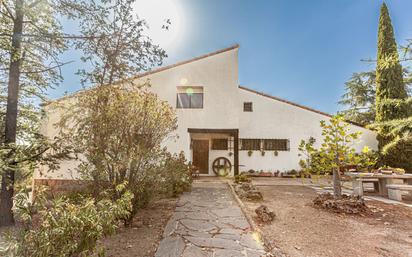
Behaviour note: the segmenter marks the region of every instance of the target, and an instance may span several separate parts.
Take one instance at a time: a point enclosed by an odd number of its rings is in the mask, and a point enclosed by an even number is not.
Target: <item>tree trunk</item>
[[[16,141],[17,120],[20,77],[21,53],[22,48],[21,47],[23,27],[23,23],[24,9],[23,11],[24,0],[15,0],[15,12],[11,52],[10,59],[9,73],[8,90],[7,105],[5,125],[5,144],[14,144]],[[0,226],[6,226],[15,224],[12,209],[13,203],[15,172],[13,167],[5,171],[3,175],[1,184],[0,207]]]
[[[334,197],[337,198],[341,198],[342,195],[341,188],[340,173],[339,168],[334,168],[333,173],[333,183]]]

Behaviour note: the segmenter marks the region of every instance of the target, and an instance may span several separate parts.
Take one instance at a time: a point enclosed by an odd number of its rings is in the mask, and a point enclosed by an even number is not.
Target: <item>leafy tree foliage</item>
[[[354,133],[350,132],[349,124],[346,123],[343,115],[336,115],[329,120],[329,122],[321,121],[320,125],[322,129],[322,134],[323,138],[319,148],[315,148],[315,141],[312,137],[308,142],[302,141],[299,147],[300,155],[305,157],[300,162],[304,172],[315,174],[333,174],[333,185],[335,198],[339,198],[342,196],[341,187],[340,170],[345,169],[351,165],[359,165],[362,167],[368,168],[374,166],[374,155],[367,146],[361,153],[356,153],[353,147],[354,142],[358,139],[361,133],[357,132]]]
[[[157,191],[156,187],[161,178],[161,163],[166,152],[160,145],[165,141],[177,127],[177,121],[174,111],[168,103],[160,100],[156,95],[143,88],[122,86],[104,85],[80,93],[55,108],[63,108],[66,113],[59,124],[61,131],[61,137],[70,145],[74,147],[81,163],[78,170],[85,178],[93,181],[93,188],[98,191],[105,187],[113,188],[127,181],[127,187],[134,195],[132,217],[139,207],[147,203],[147,199]]]
[[[376,121],[380,122],[400,118],[405,118],[409,113],[407,106],[394,106],[386,103],[385,99],[404,99],[408,97],[406,88],[403,80],[402,67],[399,61],[399,56],[397,50],[397,45],[394,36],[393,29],[386,4],[384,3],[381,9],[381,14],[379,22],[378,41],[377,67],[376,72]]]
[[[60,25],[56,17],[61,12],[68,10],[69,1],[39,0],[2,0],[0,4],[0,102],[1,140],[3,152],[7,152],[7,156],[3,156],[5,159],[18,159],[13,157],[18,152],[16,156],[28,151],[15,150],[17,137],[27,145],[33,144],[29,148],[33,149],[33,145],[40,145],[39,141],[44,139],[39,136],[36,125],[39,118],[39,109],[35,107],[34,98],[42,98],[46,89],[58,83],[61,77],[58,68],[63,64],[58,61],[58,55],[67,47],[62,35]],[[13,223],[12,206],[12,199],[14,192],[15,172],[18,167],[6,165],[1,172],[2,177],[0,207],[0,225],[8,225]],[[35,152],[35,158],[42,151],[42,147]],[[17,163],[11,160],[10,164]]]
[[[88,83],[94,86],[106,85],[121,81],[124,83],[134,83],[134,80],[128,79],[139,72],[144,71],[155,65],[161,65],[163,59],[166,55],[165,51],[151,41],[144,33],[147,26],[145,20],[140,19],[135,13],[133,6],[134,0],[106,0],[100,1],[88,0],[83,5],[90,5],[93,9],[98,10],[98,15],[94,12],[84,15],[80,20],[80,34],[91,40],[82,40],[76,41],[75,47],[79,49],[83,52],[82,60],[87,63],[92,68],[79,70],[83,83]]]
[[[393,29],[386,4],[384,3],[381,9],[381,13],[379,22],[378,41],[377,67],[376,72],[376,122],[382,124],[389,121],[407,118],[411,113],[411,106],[406,100],[408,96],[407,91],[402,74],[402,66],[400,65],[396,42],[394,38]],[[379,125],[378,136],[380,150],[389,144],[397,147],[391,147],[390,151],[386,147],[386,154],[384,154],[382,160],[384,164],[394,167],[399,167],[408,169],[412,169],[412,156],[409,152],[410,147],[410,143],[402,144],[403,141],[397,140],[399,135],[394,136],[391,132],[389,127]],[[398,143],[393,144],[394,140]]]
[[[128,192],[123,192],[118,200],[112,201],[106,198],[99,200],[86,197],[82,197],[76,201],[63,197],[52,200],[47,200],[44,193],[39,192],[34,202],[31,202],[27,191],[23,191],[15,196],[16,203],[15,210],[17,218],[22,222],[24,228],[15,235],[9,235],[7,238],[7,243],[4,249],[0,249],[0,253],[10,256],[28,256],[35,257],[54,256],[71,257],[104,256],[104,252],[102,248],[97,247],[97,241],[106,235],[114,234],[117,225],[117,221],[126,218],[130,215],[131,207],[132,194]],[[125,190],[121,185],[115,189],[119,192]]]
[[[345,84],[345,92],[342,96],[339,102],[340,105],[345,106],[345,108],[342,112],[347,120],[353,121],[363,125],[368,125],[375,122],[376,110],[375,102],[376,96],[376,70],[371,70],[371,71],[355,73],[352,76]],[[404,82],[407,88],[407,94],[411,96],[412,75],[406,67],[403,71]]]
[[[342,97],[342,100],[338,103],[347,107],[347,109],[342,112],[345,115],[346,119],[365,125],[370,124],[375,121],[375,99],[376,91],[375,78],[377,72],[373,71],[366,72],[354,73],[350,79],[350,80],[345,83],[345,93]]]

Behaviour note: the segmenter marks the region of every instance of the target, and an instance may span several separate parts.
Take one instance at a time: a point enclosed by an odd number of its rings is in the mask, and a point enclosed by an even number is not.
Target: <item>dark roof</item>
[[[330,118],[334,116],[330,114],[325,112],[324,112],[299,104],[277,97],[261,92],[248,88],[239,85],[239,88],[246,91],[254,93],[258,95],[262,96],[281,102],[309,111],[325,116]],[[348,120],[345,121],[347,122],[357,126],[364,128],[365,127],[361,124]]]

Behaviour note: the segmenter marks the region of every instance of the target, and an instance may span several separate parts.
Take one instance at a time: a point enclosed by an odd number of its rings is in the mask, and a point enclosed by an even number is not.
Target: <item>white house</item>
[[[214,170],[222,165],[230,166],[232,175],[244,171],[285,171],[299,168],[298,145],[302,139],[308,140],[311,136],[318,140],[322,134],[318,123],[322,120],[327,120],[332,116],[326,113],[244,87],[239,85],[238,76],[238,54],[239,46],[236,45],[225,49],[138,75],[131,79],[142,80],[150,80],[152,90],[163,100],[167,101],[176,109],[178,120],[177,138],[164,142],[170,151],[177,153],[183,150],[188,160],[198,167],[201,174],[214,175]],[[63,162],[59,171],[50,174],[40,168],[35,175],[35,180],[71,180],[77,178],[75,170],[76,162]],[[378,148],[375,133],[357,124],[351,123],[351,131],[361,131],[362,135],[355,147],[359,151],[366,145],[374,149]],[[53,125],[59,118],[59,113],[51,107],[52,105],[45,106],[46,118],[43,125],[43,133],[52,138],[56,132]]]

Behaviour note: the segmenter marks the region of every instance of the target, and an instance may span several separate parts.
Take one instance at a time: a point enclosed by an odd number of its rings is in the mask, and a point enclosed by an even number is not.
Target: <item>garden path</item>
[[[163,239],[160,243],[157,251],[154,257],[258,257],[265,254],[264,248],[256,235],[252,230],[248,222],[233,196],[227,184],[223,182],[197,182],[193,184],[192,191],[182,195],[177,204],[176,210],[167,224],[164,231]]]

